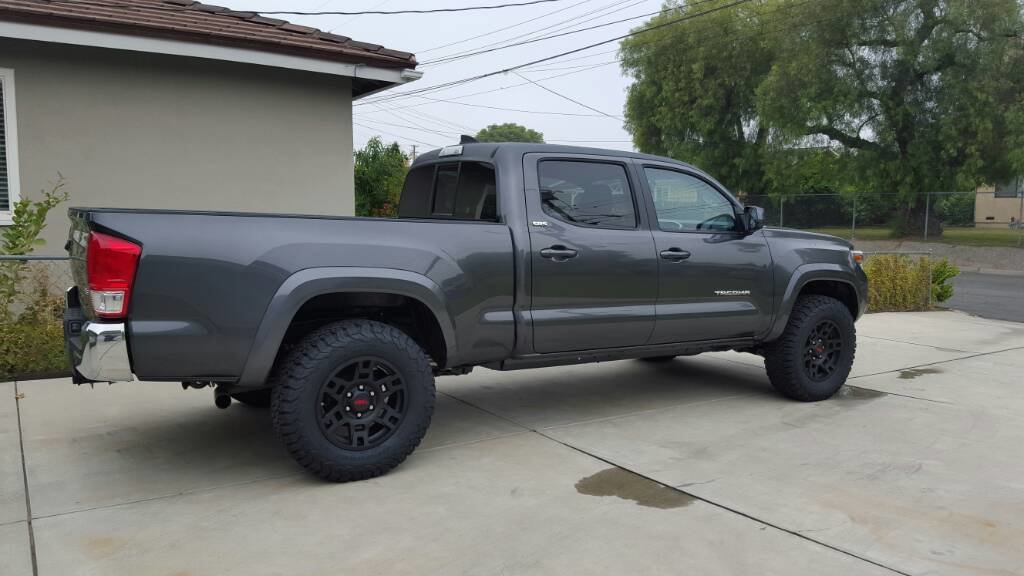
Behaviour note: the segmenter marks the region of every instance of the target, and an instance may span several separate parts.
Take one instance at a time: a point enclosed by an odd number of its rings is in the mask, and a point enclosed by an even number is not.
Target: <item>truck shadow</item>
[[[227,410],[217,410],[202,391],[174,392],[152,383],[139,383],[128,389],[80,390],[79,407],[87,415],[70,420],[48,434],[44,445],[26,443],[27,454],[45,449],[50,455],[36,459],[38,477],[59,476],[66,465],[82,474],[75,500],[96,505],[112,503],[90,497],[106,493],[109,482],[117,482],[127,500],[292,475],[315,482],[294,463],[275,436],[268,410],[235,403]],[[480,369],[467,376],[438,378],[438,405],[419,460],[421,465],[431,465],[433,449],[493,438],[523,429],[563,425],[597,419],[617,417],[647,410],[738,396],[754,397],[767,403],[786,402],[771,390],[762,368],[691,357],[661,363],[625,361],[514,372],[498,372]],[[53,513],[80,506],[56,498]]]
[[[438,391],[485,411],[529,427],[554,426],[595,419],[613,417],[669,406],[708,401],[737,396],[757,396],[768,402],[783,401],[772,389],[762,367],[698,358],[678,358],[667,362],[652,363],[632,360],[504,373],[480,370],[468,376],[444,378],[438,380]]]

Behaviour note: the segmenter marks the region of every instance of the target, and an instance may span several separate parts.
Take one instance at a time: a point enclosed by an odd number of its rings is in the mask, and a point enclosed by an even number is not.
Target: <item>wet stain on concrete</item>
[[[696,499],[671,487],[658,483],[623,469],[615,467],[604,470],[579,480],[574,486],[580,494],[603,497],[610,496],[632,501],[641,506],[662,509],[670,509],[683,507],[693,503]]]
[[[924,368],[920,368],[901,371],[898,378],[908,380],[915,379],[923,375],[942,373],[941,369],[933,367],[928,367]]]
[[[837,392],[835,398],[842,400],[871,400],[887,396],[889,393],[870,389],[847,385],[845,385]]]

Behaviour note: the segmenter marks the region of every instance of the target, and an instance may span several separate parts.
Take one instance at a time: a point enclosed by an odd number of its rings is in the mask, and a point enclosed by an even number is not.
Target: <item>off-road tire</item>
[[[262,389],[249,391],[232,393],[231,396],[234,400],[252,407],[261,408],[266,408],[270,406],[271,402],[271,388]]]
[[[770,382],[777,391],[792,399],[808,402],[824,400],[834,395],[845,383],[853,363],[856,349],[856,332],[852,315],[843,303],[831,297],[820,295],[808,295],[799,297],[792,310],[785,330],[779,338],[765,347],[765,365]],[[830,321],[837,328],[842,347],[837,355],[835,369],[827,378],[817,381],[811,378],[805,368],[805,356],[809,335],[824,321]]]
[[[429,425],[433,412],[435,397],[434,379],[429,359],[422,349],[404,332],[390,325],[370,320],[346,320],[325,325],[306,336],[276,367],[272,380],[271,411],[274,428],[289,454],[303,467],[323,479],[336,482],[354,481],[379,476],[398,466],[419,444]],[[353,358],[380,357],[401,374],[408,403],[404,416],[391,434],[377,446],[360,450],[346,450],[336,445],[322,429],[322,387],[338,370]]]

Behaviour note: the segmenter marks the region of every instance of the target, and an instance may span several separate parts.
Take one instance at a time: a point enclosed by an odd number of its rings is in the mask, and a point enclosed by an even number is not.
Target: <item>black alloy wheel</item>
[[[826,380],[836,371],[842,354],[843,340],[839,328],[833,321],[826,319],[818,323],[811,331],[807,338],[803,356],[805,374],[811,381],[820,382]]]
[[[321,385],[320,394],[319,421],[321,430],[330,442],[345,450],[365,450],[379,446],[392,436],[404,420],[407,410],[405,383],[397,369],[384,359],[373,357],[361,357],[346,362],[329,378]]]

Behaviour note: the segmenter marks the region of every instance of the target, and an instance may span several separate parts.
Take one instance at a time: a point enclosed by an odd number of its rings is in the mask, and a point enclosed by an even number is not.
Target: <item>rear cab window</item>
[[[474,161],[457,161],[432,164],[413,168],[406,177],[399,207],[399,218],[466,220],[494,222],[499,221],[499,213],[495,169],[491,164]]]

